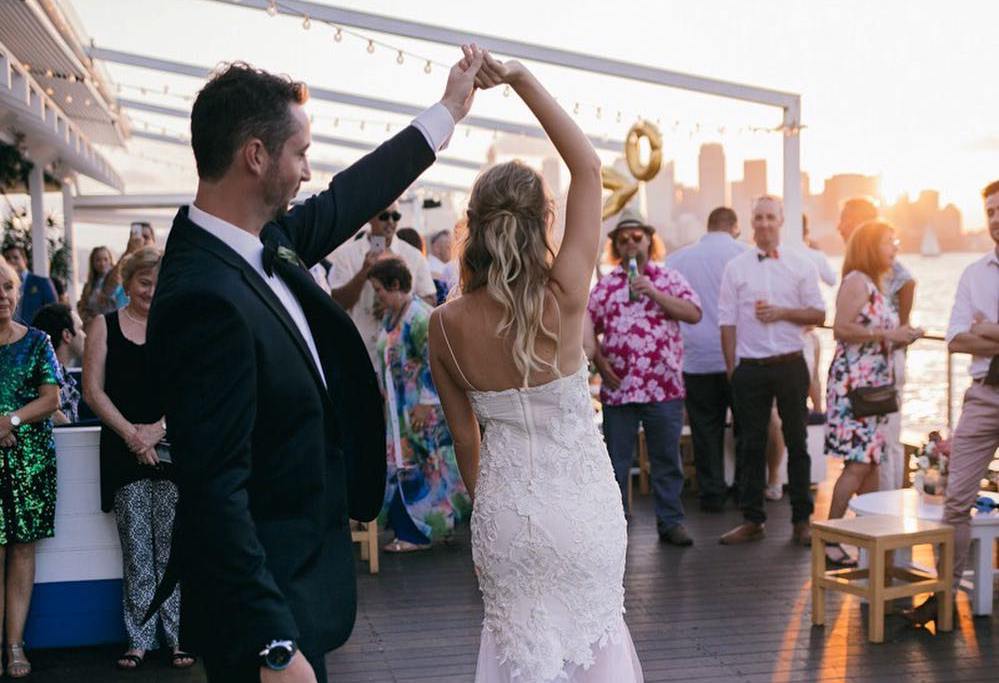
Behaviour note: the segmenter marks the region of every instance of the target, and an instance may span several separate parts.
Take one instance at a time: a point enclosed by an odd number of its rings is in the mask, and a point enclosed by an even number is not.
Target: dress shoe
[[[797,545],[810,548],[812,539],[811,538],[810,523],[806,520],[801,522],[795,522],[793,525],[792,542]]]
[[[722,536],[719,540],[720,543],[726,545],[733,545],[761,540],[766,536],[764,524],[749,522],[747,521],[734,528]]]
[[[690,536],[685,528],[681,523],[664,530],[659,530],[659,535],[660,541],[673,545],[683,547],[693,545],[693,540]]]

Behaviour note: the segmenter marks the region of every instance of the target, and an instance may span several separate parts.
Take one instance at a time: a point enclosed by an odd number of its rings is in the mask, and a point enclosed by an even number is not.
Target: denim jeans
[[[627,510],[627,485],[632,465],[639,424],[644,428],[658,528],[665,531],[683,522],[684,514],[681,499],[684,479],[680,457],[679,442],[682,428],[683,410],[683,399],[676,399],[664,402],[608,405],[603,406],[603,424],[604,436],[616,478],[621,489],[622,499]]]

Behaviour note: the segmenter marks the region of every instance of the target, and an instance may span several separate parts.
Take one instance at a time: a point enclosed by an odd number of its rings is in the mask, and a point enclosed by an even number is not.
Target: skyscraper
[[[727,205],[727,191],[725,165],[725,155],[723,146],[718,143],[709,143],[701,146],[698,161],[699,174],[700,220],[705,221],[710,211],[719,206]]]

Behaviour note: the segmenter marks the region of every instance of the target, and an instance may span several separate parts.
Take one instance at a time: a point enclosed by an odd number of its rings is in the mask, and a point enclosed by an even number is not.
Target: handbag
[[[847,395],[854,417],[859,418],[874,416],[882,416],[899,411],[898,397],[896,388],[893,380],[891,384],[876,386],[869,386],[857,387],[849,391]],[[886,348],[886,344],[882,341],[881,348],[889,368],[892,368],[892,359]]]
[[[853,415],[858,418],[873,416],[882,416],[899,411],[897,392],[894,383],[889,385],[857,387],[848,392],[847,397],[850,402]]]

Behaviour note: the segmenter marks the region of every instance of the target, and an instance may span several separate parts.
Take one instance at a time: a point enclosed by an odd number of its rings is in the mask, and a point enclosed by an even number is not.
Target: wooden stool
[[[938,631],[952,631],[953,528],[948,525],[916,519],[873,515],[852,518],[812,522],[812,620],[814,625],[823,625],[825,620],[825,590],[837,590],[864,597],[869,603],[869,641],[877,643],[883,642],[885,605],[887,601],[924,593],[936,593],[939,601],[937,620]],[[938,576],[914,569],[897,568],[893,564],[893,550],[923,544],[939,545],[942,571]],[[825,542],[855,545],[867,551],[870,563],[870,568],[826,570]],[[891,585],[894,578],[904,583]]]
[[[369,562],[369,572],[376,575],[379,571],[378,523],[374,521],[366,523],[362,522],[354,522],[352,519],[352,524],[356,524],[358,528],[352,528],[351,533],[352,542],[360,543],[360,550],[361,560]]]

